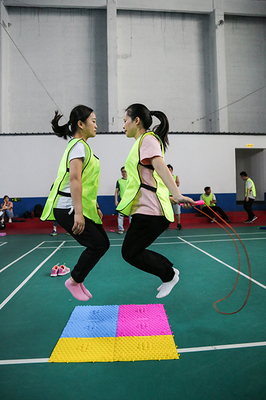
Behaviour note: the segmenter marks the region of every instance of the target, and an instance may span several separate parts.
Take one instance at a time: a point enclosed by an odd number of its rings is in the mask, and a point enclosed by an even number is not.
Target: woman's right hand
[[[84,231],[85,227],[85,219],[83,215],[82,214],[80,215],[75,213],[74,218],[74,224],[72,228],[72,230],[75,235],[79,235]]]
[[[177,202],[178,204],[182,203],[182,207],[185,208],[190,208],[194,205],[196,205],[195,201],[189,197],[186,196],[182,196],[181,200],[180,197]]]

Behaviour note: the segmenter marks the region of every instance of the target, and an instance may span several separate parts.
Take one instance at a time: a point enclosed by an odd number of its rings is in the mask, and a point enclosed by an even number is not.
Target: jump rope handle
[[[199,200],[195,202],[197,206],[198,205],[204,205],[205,204],[203,200]],[[180,203],[180,206],[183,206],[183,203]]]

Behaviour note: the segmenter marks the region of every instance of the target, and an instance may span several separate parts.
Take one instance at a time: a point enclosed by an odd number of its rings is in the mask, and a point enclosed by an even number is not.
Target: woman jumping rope
[[[145,106],[141,104],[133,104],[126,109],[123,128],[127,137],[136,140],[127,158],[125,166],[128,176],[128,183],[122,199],[117,208],[119,212],[125,215],[132,215],[132,221],[124,240],[122,248],[122,256],[127,262],[143,271],[156,275],[162,280],[162,284],[158,287],[157,299],[167,296],[179,280],[179,272],[167,258],[160,254],[147,249],[163,231],[167,229],[169,223],[174,221],[173,211],[169,198],[169,190],[177,204],[182,202],[185,208],[196,204],[192,199],[181,194],[164,160],[164,151],[169,143],[168,138],[169,124],[166,115],[160,111],[151,111]],[[153,116],[159,119],[160,123],[153,131],[149,131]]]
[[[53,186],[41,216],[41,220],[55,220],[82,245],[86,247],[72,271],[71,276],[65,283],[65,285],[75,298],[82,301],[86,301],[93,296],[85,287],[83,281],[96,264],[109,248],[109,240],[102,226],[102,214],[97,202],[97,194],[99,183],[99,179],[100,167],[98,158],[94,155],[90,147],[87,143],[87,140],[96,136],[97,127],[96,122],[96,116],[92,109],[84,105],[80,105],[71,110],[69,121],[66,125],[59,126],[58,123],[62,116],[57,111],[52,121],[52,126],[53,130],[57,136],[65,138],[71,137],[60,164],[57,178]]]

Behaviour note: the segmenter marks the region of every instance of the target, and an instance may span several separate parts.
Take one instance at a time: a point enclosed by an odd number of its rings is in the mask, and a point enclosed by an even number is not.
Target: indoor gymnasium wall
[[[106,42],[106,10],[70,9],[8,7],[10,25],[8,32],[13,40],[9,40],[8,60],[9,64],[8,122],[8,133],[19,132],[51,132],[50,122],[57,108],[67,118],[74,105],[81,104],[91,105],[97,111],[97,121],[101,130],[107,130],[107,79]]]
[[[266,115],[265,111],[266,103],[266,18],[259,18],[230,16],[226,16],[225,21],[225,43],[228,104],[232,104],[228,107],[229,127],[229,132],[266,132]]]
[[[211,132],[211,126],[208,118],[199,119],[210,112],[209,25],[209,15],[182,14],[176,13],[128,12],[121,10],[118,14],[117,32],[118,100],[119,119],[122,120],[125,107],[134,102],[144,103],[152,110],[162,110],[168,115],[171,131],[192,131]]]
[[[266,29],[265,18],[225,15],[223,28],[225,37],[225,65],[228,102],[228,122],[229,132],[252,132],[248,135],[206,134],[213,131],[212,110],[215,87],[213,83],[213,43],[209,38],[215,31],[208,13],[153,12],[128,10],[117,10],[117,98],[118,130],[122,131],[124,110],[132,102],[142,102],[152,109],[165,111],[169,118],[170,131],[182,133],[170,135],[170,146],[166,154],[166,162],[172,164],[181,181],[181,191],[197,199],[206,185],[210,185],[215,193],[219,195],[219,203],[226,210],[237,210],[238,172],[236,168],[236,149],[265,149],[265,136],[256,136],[251,133],[265,133],[266,119],[265,107],[266,101],[265,81],[266,71]],[[99,202],[105,214],[115,213],[114,200],[115,184],[133,142],[121,134],[102,133],[108,131],[108,62],[107,39],[108,33],[106,8],[58,8],[6,7],[9,22],[7,32],[1,30],[1,42],[6,44],[2,52],[2,75],[4,66],[8,71],[5,76],[9,82],[1,85],[6,90],[5,105],[6,113],[2,113],[2,133],[12,133],[51,132],[50,122],[56,108],[64,115],[62,122],[66,121],[73,106],[84,102],[96,111],[99,135],[89,142],[95,154],[100,157],[101,171],[99,194]],[[19,214],[31,209],[37,203],[44,204],[67,142],[54,136],[41,135],[37,136],[2,135],[0,139],[2,152],[0,160],[1,172],[1,196],[7,193],[10,197],[21,198],[14,208]],[[266,191],[265,174],[261,173],[259,180],[262,194]],[[266,171],[265,152],[259,158],[264,162],[255,170]],[[207,133],[199,135],[192,132]]]

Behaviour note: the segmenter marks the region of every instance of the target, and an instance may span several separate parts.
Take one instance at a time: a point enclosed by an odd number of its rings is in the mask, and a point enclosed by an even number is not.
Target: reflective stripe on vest
[[[125,193],[117,208],[120,213],[127,216],[130,215],[132,204],[139,191],[142,186],[149,190],[155,191],[161,206],[164,215],[170,222],[174,222],[174,216],[171,204],[169,198],[169,191],[162,180],[156,172],[155,170],[153,173],[153,177],[156,183],[156,187],[150,187],[142,184],[138,169],[138,165],[140,164],[140,148],[142,141],[146,135],[151,135],[155,137],[160,143],[161,148],[163,157],[164,157],[163,145],[159,137],[152,132],[147,132],[138,138],[135,142],[127,158],[125,165],[125,169],[127,172],[128,181]]]
[[[41,218],[42,221],[49,220],[55,220],[54,213],[53,211],[57,204],[60,195],[69,196],[68,194],[63,194],[61,189],[65,187],[65,183],[69,180],[69,154],[76,143],[80,141],[84,144],[85,150],[85,159],[82,168],[82,199],[83,215],[98,224],[103,224],[97,212],[97,195],[99,183],[99,179],[100,167],[98,158],[93,153],[91,149],[87,143],[81,139],[72,139],[68,144],[59,166],[58,174],[44,208]]]

